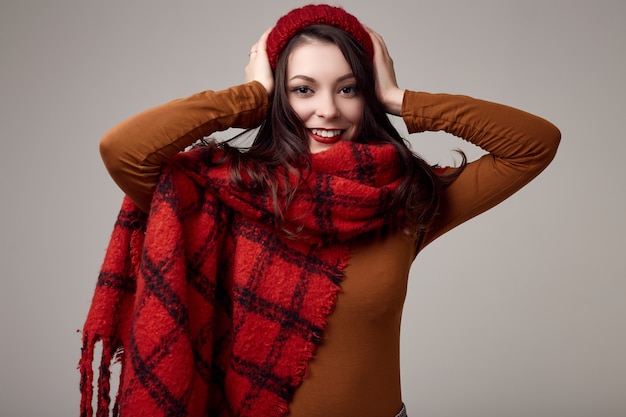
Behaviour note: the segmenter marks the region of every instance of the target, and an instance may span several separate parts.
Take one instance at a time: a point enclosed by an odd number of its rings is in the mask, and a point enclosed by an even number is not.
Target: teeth
[[[312,133],[319,136],[326,137],[334,137],[339,135],[343,132],[340,130],[329,130],[315,129],[311,129]]]

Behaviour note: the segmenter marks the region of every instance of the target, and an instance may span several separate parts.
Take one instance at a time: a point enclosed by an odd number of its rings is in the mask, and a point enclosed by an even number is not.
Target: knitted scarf
[[[312,156],[312,170],[284,215],[287,229],[298,231],[294,239],[275,228],[274,203],[270,197],[252,187],[238,187],[229,180],[228,166],[214,164],[221,152],[202,147],[178,155],[163,167],[148,216],[141,212],[128,198],[124,199],[106,253],[84,329],[82,355],[79,365],[81,376],[81,417],[93,416],[94,376],[94,346],[100,341],[102,348],[97,383],[97,417],[110,415],[110,365],[116,361],[121,362],[121,376],[112,415],[165,417],[170,416],[285,416],[288,412],[288,404],[305,374],[308,363],[322,339],[328,315],[332,311],[349,256],[348,240],[385,225],[393,214],[387,208],[399,183],[398,158],[393,145],[367,145],[343,142],[325,152]]]

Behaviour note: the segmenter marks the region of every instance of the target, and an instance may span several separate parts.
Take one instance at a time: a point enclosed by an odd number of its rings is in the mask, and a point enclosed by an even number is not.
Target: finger
[[[375,56],[377,52],[384,57],[390,56],[386,45],[381,35],[369,27],[364,25],[364,27],[371,37],[374,48]]]
[[[256,43],[251,47],[249,52],[248,55],[252,57],[254,55],[261,53],[265,54],[266,52],[266,44],[267,38],[272,28],[269,28],[264,32]]]
[[[267,38],[269,34],[273,28],[269,28],[264,32],[256,43],[251,46],[248,55],[252,61],[260,53],[266,55],[266,44]]]
[[[273,77],[273,73],[269,63],[266,48],[266,40],[272,28],[269,28],[263,33],[255,44],[251,48],[248,53],[249,57],[249,62],[245,69],[246,77],[246,81],[253,81],[255,80],[261,82],[268,92],[270,94],[273,90],[273,85],[274,81]]]
[[[270,27],[263,33],[256,44],[257,48],[265,52],[266,50],[266,45],[267,39],[269,35],[273,28],[274,27]]]

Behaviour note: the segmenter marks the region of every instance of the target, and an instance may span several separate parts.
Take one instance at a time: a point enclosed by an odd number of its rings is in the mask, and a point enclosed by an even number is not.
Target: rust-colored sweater
[[[468,164],[464,171],[444,192],[440,211],[431,230],[420,246],[400,233],[354,246],[334,312],[329,317],[325,339],[310,364],[309,372],[290,405],[292,417],[394,416],[401,406],[399,355],[400,322],[410,267],[418,251],[443,233],[503,201],[540,173],[554,157],[560,138],[558,129],[545,120],[514,108],[458,95],[420,93],[406,91],[402,106],[402,117],[410,133],[425,131],[445,131],[477,145],[489,153]],[[231,127],[250,128],[258,126],[267,114],[268,97],[261,83],[252,82],[219,92],[207,91],[173,101],[141,113],[120,124],[107,133],[101,141],[101,155],[112,177],[125,193],[141,208],[147,211],[162,163],[200,138]]]

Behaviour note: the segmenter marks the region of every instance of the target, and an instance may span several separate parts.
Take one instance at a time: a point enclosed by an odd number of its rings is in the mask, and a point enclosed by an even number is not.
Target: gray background
[[[383,35],[394,58],[401,87],[417,90],[466,94],[519,107],[549,119],[561,128],[564,140],[554,163],[534,182],[500,206],[444,236],[421,254],[412,273],[403,326],[403,391],[411,416],[430,417],[474,416],[613,417],[626,416],[626,365],[624,243],[626,233],[623,161],[626,155],[624,133],[626,54],[626,1],[379,1],[347,0],[339,3]],[[104,132],[126,117],[151,106],[204,89],[222,89],[242,82],[248,49],[279,16],[302,2],[226,1],[168,1],[2,0],[0,4],[0,194],[0,416],[65,416],[78,414],[78,375],[76,367],[80,351],[80,334],[104,251],[122,195],[106,174],[98,155],[98,141]],[[414,148],[432,162],[452,163],[450,150],[462,144],[444,134],[426,134],[411,138]]]

